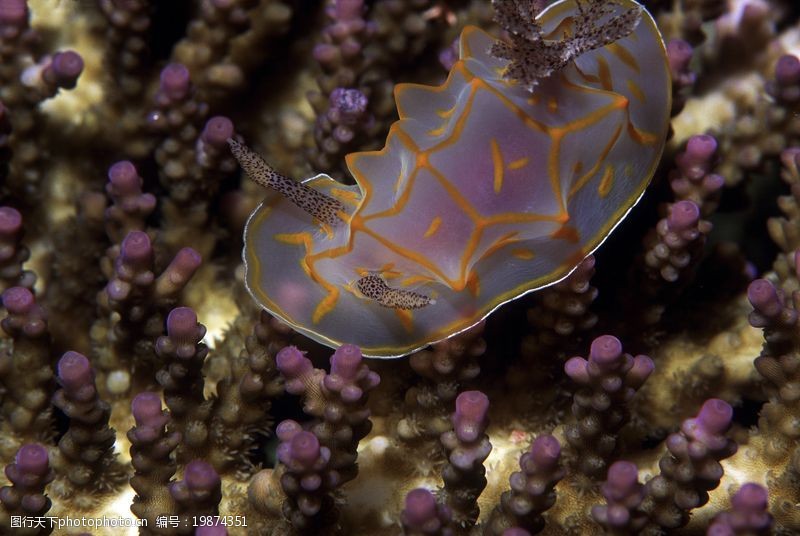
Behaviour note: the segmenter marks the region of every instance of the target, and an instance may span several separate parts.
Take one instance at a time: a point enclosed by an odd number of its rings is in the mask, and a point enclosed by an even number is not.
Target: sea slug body
[[[349,154],[345,160],[357,184],[349,187],[321,174],[301,184],[337,201],[320,219],[273,190],[246,224],[244,257],[248,290],[261,305],[309,337],[332,347],[352,342],[370,357],[397,357],[470,328],[505,302],[561,280],[600,245],[642,195],[662,154],[669,122],[671,84],[664,45],[653,19],[642,9],[641,21],[628,36],[587,52],[530,89],[502,75],[510,62],[488,54],[495,39],[475,27],[465,28],[460,39],[460,56],[441,87],[400,83],[394,92],[400,119],[392,125],[382,150]],[[548,40],[571,35],[578,7],[574,0],[561,0],[544,11],[537,20]],[[641,7],[632,0],[618,0],[611,12]],[[253,158],[249,150],[237,144],[238,157]]]

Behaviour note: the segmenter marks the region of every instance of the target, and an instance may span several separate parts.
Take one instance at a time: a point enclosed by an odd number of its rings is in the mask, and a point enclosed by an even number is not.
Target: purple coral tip
[[[0,0],[0,24],[16,25],[20,25],[26,21],[28,16],[27,2],[24,0]]]
[[[611,335],[604,335],[596,338],[591,344],[590,351],[590,359],[600,364],[605,364],[613,362],[621,356],[622,352],[622,345],[618,338]]]
[[[580,383],[588,382],[589,378],[587,370],[587,362],[582,357],[576,356],[571,358],[565,363],[564,368],[565,373],[574,381]]]
[[[707,160],[711,158],[717,150],[718,144],[715,138],[709,135],[704,134],[702,135],[694,135],[688,140],[686,148],[686,153],[699,160]]]
[[[131,403],[132,414],[136,422],[137,426],[146,426],[155,419],[159,418],[163,415],[162,408],[162,404],[160,396],[154,392],[143,392],[134,397]]]
[[[284,376],[295,377],[312,368],[311,363],[299,349],[293,346],[289,346],[280,350],[276,357],[276,363],[279,370]]]
[[[221,481],[219,475],[210,464],[202,460],[193,460],[187,464],[184,476],[184,480],[188,488],[194,490],[211,490],[219,486]]]
[[[688,65],[692,57],[693,52],[693,48],[687,41],[680,39],[671,39],[667,44],[666,50],[670,67],[672,71],[680,71],[685,69]]]
[[[35,300],[33,295],[30,290],[24,287],[12,287],[3,292],[2,297],[3,306],[12,314],[24,314],[29,311],[35,304]]]
[[[628,373],[628,377],[637,379],[640,384],[643,384],[652,373],[654,371],[655,367],[654,361],[648,356],[644,355],[637,355],[634,359],[634,364]]]
[[[13,235],[18,233],[22,226],[22,218],[20,212],[11,207],[4,206],[0,208],[0,235]]]
[[[780,159],[784,166],[791,169],[796,167],[800,167],[800,147],[790,147],[783,150],[780,154]]]
[[[505,530],[502,534],[502,536],[531,536],[530,532],[524,529],[517,527],[512,527]]]
[[[616,501],[622,500],[638,482],[638,468],[634,463],[626,461],[618,461],[610,466],[607,476],[607,485],[603,489],[604,493],[609,498]]]
[[[178,307],[170,311],[166,321],[168,336],[184,340],[193,339],[197,333],[197,315],[190,307]]]
[[[479,391],[465,391],[458,395],[456,399],[456,408],[453,418],[455,430],[458,437],[463,441],[469,442],[474,441],[484,433],[489,406],[489,399],[485,394]]]
[[[41,445],[33,443],[23,445],[17,452],[15,458],[15,463],[20,471],[27,474],[43,475],[49,471],[49,461],[47,449]]]
[[[291,458],[297,461],[301,464],[305,466],[311,465],[320,455],[320,445],[318,439],[313,433],[305,431],[301,431],[294,434],[290,441],[290,454]]]
[[[84,68],[84,62],[81,56],[77,53],[73,51],[66,51],[54,54],[52,61],[52,68],[59,85],[65,86],[72,86]]]
[[[800,81],[800,60],[796,56],[787,54],[780,57],[776,65],[775,75],[778,82],[784,85],[789,85],[794,84]]]
[[[335,61],[339,53],[337,47],[327,44],[322,43],[314,46],[312,54],[315,60],[321,63],[329,63]]]
[[[696,225],[700,217],[700,213],[698,205],[692,201],[688,200],[683,200],[672,205],[668,219],[668,225],[671,230],[680,231],[688,229]]]
[[[409,492],[405,498],[405,507],[402,513],[404,523],[413,528],[424,526],[431,520],[437,518],[437,504],[434,496],[429,490],[422,488],[418,488]]]
[[[161,72],[160,79],[160,89],[169,97],[173,99],[183,99],[187,94],[190,87],[190,74],[188,70],[183,64],[177,63],[171,63],[164,68]]]
[[[94,380],[91,366],[87,357],[77,352],[71,351],[66,351],[57,364],[57,372],[60,382],[66,389],[73,390],[77,390],[88,384],[92,384]]]
[[[456,402],[456,414],[463,418],[478,421],[483,420],[488,412],[489,402],[488,397],[483,393],[479,391],[465,391],[458,395]]]
[[[276,436],[282,441],[290,441],[293,436],[302,430],[300,424],[293,420],[288,419],[279,423],[276,429]]]
[[[152,250],[150,240],[147,234],[141,231],[132,231],[126,236],[121,245],[121,254],[123,259],[134,262],[149,260],[152,255]]]
[[[202,257],[199,252],[189,247],[185,247],[178,251],[178,252],[173,260],[170,264],[170,268],[172,268],[179,274],[181,274],[183,279],[187,279],[195,272],[202,262]]]
[[[767,489],[760,485],[753,483],[746,483],[739,489],[732,499],[732,506],[735,511],[749,510],[750,511],[766,511],[768,507],[768,494]]]
[[[201,135],[201,139],[205,142],[213,146],[222,147],[226,146],[227,140],[233,137],[234,133],[234,126],[231,120],[224,116],[215,116],[207,121]]]
[[[725,432],[730,425],[733,414],[733,409],[728,403],[720,399],[709,399],[703,405],[696,419],[697,423],[708,432],[717,434]]]
[[[530,452],[537,467],[545,468],[556,465],[560,457],[560,453],[561,449],[560,444],[556,438],[551,435],[542,435],[535,439],[531,446]]]
[[[133,193],[138,192],[141,184],[141,180],[135,167],[131,162],[126,160],[115,163],[108,169],[108,176],[110,183],[120,190],[124,193]]]
[[[771,282],[765,279],[757,279],[750,283],[747,292],[748,299],[755,309],[767,316],[775,316],[780,313],[782,306],[777,290]]]
[[[354,378],[362,361],[362,354],[358,346],[350,344],[344,344],[335,351],[331,358],[331,373],[347,378]]]

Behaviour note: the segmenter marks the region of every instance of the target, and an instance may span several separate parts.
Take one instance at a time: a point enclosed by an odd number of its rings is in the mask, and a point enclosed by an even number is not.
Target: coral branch
[[[354,345],[344,344],[330,357],[331,371],[328,375],[318,369],[314,369],[310,361],[295,347],[288,347],[280,351],[276,359],[278,368],[286,380],[286,389],[289,393],[302,395],[305,401],[304,412],[321,419],[312,429],[319,442],[330,450],[329,468],[338,472],[342,483],[352,480],[357,474],[357,447],[360,440],[368,434],[372,426],[366,404],[368,395],[380,382],[379,376],[370,370],[364,362],[360,350]]]
[[[556,500],[555,486],[566,474],[560,462],[561,447],[558,441],[551,435],[541,435],[534,440],[529,450],[520,457],[520,471],[512,473],[509,481],[511,489],[503,493],[499,504],[492,512],[487,525],[487,535],[500,536],[507,528],[519,527],[535,534],[541,531],[545,524],[542,514],[553,506]]]
[[[275,361],[276,348],[286,345],[285,333],[274,318],[263,311],[251,334],[246,337],[243,348],[238,355],[226,356],[231,368],[229,375],[217,384],[217,400],[214,404],[212,420],[212,440],[218,446],[209,461],[220,471],[232,466],[244,473],[252,473],[253,469],[249,461],[242,461],[243,453],[250,452],[257,446],[258,435],[269,435],[272,425],[269,412],[273,400],[284,393],[284,384]],[[215,355],[219,356],[221,348],[218,344]]]
[[[320,386],[325,373],[319,369],[315,369],[309,359],[297,348],[292,345],[281,350],[276,356],[276,364],[285,381],[286,392],[303,397],[304,404],[303,409],[306,414],[316,417],[323,417],[325,401],[323,401]]]
[[[139,519],[146,519],[151,530],[156,530],[156,518],[161,515],[175,514],[176,510],[168,491],[168,485],[176,470],[176,464],[173,454],[181,439],[179,432],[166,432],[171,420],[169,412],[162,409],[161,398],[156,392],[144,392],[137,395],[131,403],[131,410],[136,424],[126,433],[131,443],[131,462],[135,472],[129,481],[136,494],[130,509]]]
[[[109,404],[99,399],[94,380],[94,372],[87,358],[78,352],[68,351],[59,359],[57,379],[61,387],[53,397],[53,404],[70,419],[69,428],[58,444],[60,456],[56,458],[54,464],[59,475],[59,488],[57,492],[60,496],[71,496],[76,506],[83,509],[92,505],[92,493],[114,489],[120,483],[118,471],[114,468],[116,456],[114,450],[115,430],[109,427],[111,409]]]
[[[765,536],[772,533],[773,518],[768,512],[768,503],[767,490],[758,484],[746,483],[737,491],[732,500],[732,510],[722,512],[715,517],[708,529],[707,536]]]
[[[56,52],[51,56],[45,56],[39,63],[24,70],[21,75],[24,84],[29,91],[25,98],[30,100],[34,98],[36,102],[55,96],[60,88],[69,89],[74,88],[85,64],[80,55],[73,51]]]
[[[535,328],[535,332],[523,341],[523,347],[531,348],[543,345],[555,346],[561,342],[565,342],[581,332],[589,330],[597,323],[598,317],[589,309],[598,294],[598,289],[590,284],[595,272],[595,255],[588,255],[566,279],[537,293],[536,292],[537,306],[529,310],[527,314],[529,323]]]
[[[0,292],[12,286],[18,286],[32,289],[36,280],[35,274],[29,270],[25,270],[21,267],[29,258],[30,254],[28,249],[22,244],[23,230],[21,213],[12,207],[1,206],[0,211]]]
[[[10,516],[18,516],[36,518],[44,515],[51,508],[51,501],[45,494],[45,486],[54,479],[54,472],[50,469],[47,449],[43,445],[35,444],[24,444],[17,452],[13,463],[6,466],[5,474],[12,485],[0,487],[0,502],[3,508],[0,512],[0,523],[5,528],[12,527]],[[23,536],[28,536],[49,534],[52,529],[47,524],[40,528],[32,526],[20,527],[13,533]]]
[[[690,65],[693,54],[693,48],[687,41],[680,39],[670,39],[667,45],[667,54],[672,82],[672,93],[673,97],[671,115],[674,116],[680,113],[685,105],[689,93],[696,81],[697,75],[691,70]]]
[[[487,434],[489,401],[487,396],[479,391],[465,391],[456,398],[455,409],[452,418],[453,430],[443,433],[440,439],[449,461],[443,470],[442,477],[444,484],[444,500],[453,513],[455,522],[462,527],[471,527],[477,520],[479,512],[477,500],[487,483],[485,476],[486,470],[483,463],[493,449]]]
[[[164,319],[201,263],[201,256],[191,248],[182,248],[161,275],[155,276],[155,253],[148,235],[141,231],[130,231],[119,248],[108,283],[97,299],[102,309],[108,315],[98,319],[92,329],[93,343],[104,351],[98,360],[99,369],[107,375],[105,380],[108,390],[116,393],[125,392],[130,386],[130,371],[120,371],[127,363],[137,362],[141,374],[152,374],[156,364],[153,352],[153,341],[162,333]],[[118,380],[112,385],[109,381],[115,372]],[[112,247],[111,256],[117,250]]]
[[[44,309],[39,306],[29,289],[22,287],[13,287],[2,293],[2,304],[9,314],[0,322],[3,330],[13,339],[13,345],[0,345],[0,377],[5,393],[2,399],[2,409],[5,437],[0,444],[6,453],[15,451],[20,444],[11,438],[12,434],[23,441],[31,441],[50,434],[52,425],[49,401],[52,391],[52,364],[49,335]]]
[[[365,74],[372,60],[365,58],[365,46],[370,42],[376,26],[367,22],[363,16],[366,9],[363,0],[335,0],[328,3],[325,10],[329,23],[321,32],[321,41],[313,48],[313,56],[322,68],[322,74],[316,78],[321,91],[309,92],[308,98],[316,114],[313,133],[314,144],[308,152],[315,168],[329,173],[338,178],[344,175],[342,165],[344,155],[368,143],[375,130],[376,123],[368,107],[371,90],[365,86]]]
[[[601,491],[606,501],[606,505],[597,505],[592,508],[592,516],[605,530],[607,534],[623,536],[638,534],[647,522],[647,516],[641,511],[640,507],[645,496],[644,486],[638,481],[638,467],[631,462],[619,461],[611,465],[608,470],[607,481],[601,486]]]
[[[777,203],[784,216],[767,219],[767,226],[771,238],[782,251],[777,257],[773,265],[776,273],[783,282],[792,280],[797,281],[796,269],[794,256],[800,245],[800,145],[784,149],[780,154],[780,159],[783,165],[780,176],[789,187],[789,195],[778,197]]]
[[[438,504],[433,493],[423,488],[418,488],[409,492],[405,498],[405,505],[400,515],[405,536],[453,536],[454,532],[451,526],[452,514],[450,510],[446,505]]]
[[[797,107],[800,103],[800,59],[795,56],[787,54],[780,57],[776,65],[775,72],[775,78],[766,85],[766,91],[782,105],[788,108]]]
[[[334,176],[341,175],[338,169],[344,155],[363,145],[373,131],[376,122],[368,109],[368,98],[361,90],[354,88],[337,87],[330,92],[326,108],[323,106],[317,117],[314,128],[314,139],[316,143],[317,151],[311,151],[316,167],[325,171],[334,171]]]
[[[795,290],[789,298],[784,291],[766,279],[759,279],[752,282],[748,289],[748,298],[754,309],[749,318],[751,326],[763,328],[765,341],[760,354],[754,361],[755,368],[766,381],[765,390],[769,400],[762,408],[759,420],[759,427],[765,440],[764,457],[772,462],[785,463],[798,452],[797,442],[800,436],[794,415],[800,405],[800,398],[795,394],[800,388],[800,357],[797,350],[800,345],[797,304],[800,299],[800,291]],[[797,474],[797,467],[792,467],[783,473],[784,477]]]
[[[417,352],[411,355],[409,361],[411,368],[423,379],[409,388],[404,397],[406,414],[397,425],[397,435],[406,442],[427,442],[437,438],[450,428],[450,414],[452,405],[463,385],[478,376],[480,369],[478,358],[482,356],[486,349],[486,343],[482,336],[486,324],[482,323],[454,337],[436,344],[430,349]]]
[[[220,477],[211,465],[201,460],[193,460],[187,464],[184,471],[183,480],[179,480],[169,484],[169,493],[176,504],[178,513],[182,518],[181,527],[176,531],[180,534],[190,534],[194,531],[195,519],[204,516],[214,516],[218,515],[220,501],[222,497]]]
[[[720,461],[733,455],[737,449],[736,443],[726,437],[725,433],[731,425],[733,410],[729,404],[719,399],[710,399],[704,403],[697,417],[684,420],[680,431],[670,435],[666,442],[668,452],[659,460],[660,473],[646,483],[647,496],[643,509],[647,514],[650,522],[664,529],[675,529],[688,524],[690,511],[708,503],[708,491],[715,489],[719,484],[723,471]]]
[[[321,391],[326,401],[323,422],[313,427],[313,431],[323,445],[328,446],[331,450],[330,468],[337,470],[343,483],[350,481],[356,477],[358,470],[356,463],[358,443],[371,431],[370,411],[367,407],[367,399],[370,393],[381,381],[377,373],[371,371],[363,360],[360,349],[354,345],[346,344],[338,348],[330,358],[331,372],[322,379]]]
[[[139,96],[144,89],[140,76],[147,61],[148,51],[147,39],[151,25],[150,9],[152,4],[147,0],[99,0],[99,6],[108,23],[105,30],[106,42],[110,45],[105,57],[106,68],[119,90],[118,100],[131,100]]]
[[[163,368],[157,372],[156,379],[164,390],[165,402],[170,411],[175,431],[179,432],[182,438],[182,443],[177,451],[179,460],[186,460],[205,456],[211,446],[209,442],[209,422],[211,414],[211,401],[206,401],[204,395],[204,379],[202,373],[203,364],[208,353],[208,349],[202,340],[206,332],[206,327],[198,323],[196,313],[189,307],[179,307],[172,310],[167,317],[166,325],[167,335],[158,338],[155,345],[155,352],[163,363]]]
[[[0,20],[0,99],[7,108],[13,133],[8,140],[11,156],[7,180],[3,182],[0,192],[13,195],[26,206],[36,206],[42,192],[42,181],[48,153],[40,144],[44,131],[45,116],[39,106],[44,101],[56,95],[60,88],[72,89],[83,69],[83,58],[74,51],[59,52],[39,57],[42,34],[29,26],[30,13],[25,0],[4,0]]]
[[[148,235],[141,231],[132,231],[126,235],[121,244],[119,255],[115,261],[114,276],[107,284],[105,291],[112,309],[122,310],[125,304],[129,318],[134,321],[142,321],[145,311],[135,303],[144,300],[144,290],[151,286],[155,277],[153,270],[154,255]]]
[[[108,182],[104,189],[113,203],[105,210],[106,228],[109,238],[115,242],[122,241],[131,231],[145,231],[145,222],[155,208],[156,200],[152,194],[142,192],[142,180],[133,164],[129,161],[121,161],[112,165],[108,171]]]
[[[578,456],[577,469],[591,478],[598,478],[605,474],[609,461],[615,457],[618,445],[618,433],[630,418],[629,404],[637,391],[654,370],[654,363],[647,355],[632,356],[623,352],[620,340],[610,335],[603,335],[592,342],[588,360],[581,357],[574,357],[567,361],[564,367],[566,374],[580,386],[573,397],[572,412],[578,423],[566,426],[565,434],[568,442],[576,451]]]
[[[701,251],[705,236],[710,232],[711,226],[709,222],[700,219],[700,212],[697,204],[691,201],[685,200],[671,206],[669,216],[659,221],[656,230],[656,234],[652,235],[649,248],[645,255],[645,261],[653,279],[658,276],[668,283],[676,283],[686,272]]]
[[[684,150],[676,155],[675,159],[676,169],[672,170],[669,175],[670,185],[677,201],[688,200],[694,202],[700,209],[702,217],[710,215],[717,207],[724,182],[724,178],[712,172],[716,164],[718,143],[714,137],[709,135],[696,135],[689,138]]]
[[[173,259],[164,271],[156,278],[153,290],[155,299],[167,302],[174,302],[183,289],[199,267],[201,262],[201,257],[194,249],[186,247],[179,250]]]
[[[222,116],[214,116],[207,121],[196,143],[196,162],[205,173],[208,179],[213,179],[210,175],[220,172],[229,175],[236,171],[238,165],[235,160],[230,154],[227,140],[235,137],[234,125],[228,117]]]
[[[337,515],[331,492],[341,484],[341,479],[337,471],[329,467],[332,452],[326,447],[321,445],[314,434],[302,430],[299,424],[293,421],[283,421],[278,427],[276,433],[281,442],[277,451],[278,460],[287,467],[280,481],[287,498],[283,505],[283,514],[291,523],[294,528],[302,533],[319,534],[318,530],[324,527],[330,530],[335,527]]]

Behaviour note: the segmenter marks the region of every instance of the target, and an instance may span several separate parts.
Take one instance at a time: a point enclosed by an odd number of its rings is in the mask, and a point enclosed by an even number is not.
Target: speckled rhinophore
[[[664,44],[652,18],[645,11],[634,33],[602,48],[585,53],[561,71],[540,82],[532,93],[502,75],[508,62],[488,55],[494,39],[477,28],[467,27],[460,38],[460,56],[443,85],[435,87],[401,83],[395,91],[400,120],[392,125],[383,150],[348,154],[346,161],[358,185],[348,187],[320,174],[304,184],[340,201],[346,207],[339,225],[319,221],[273,191],[246,224],[244,256],[248,289],[260,304],[299,331],[324,344],[336,346],[346,342],[360,345],[365,355],[385,357],[402,355],[473,326],[503,303],[562,279],[602,242],[641,196],[661,156],[669,122],[670,82]],[[389,308],[359,291],[359,281],[368,276],[379,276],[389,288],[410,291],[431,301],[418,309]],[[564,0],[544,11],[540,18],[546,37],[558,40],[571,32],[575,0]],[[620,0],[614,11],[639,6],[631,0]]]

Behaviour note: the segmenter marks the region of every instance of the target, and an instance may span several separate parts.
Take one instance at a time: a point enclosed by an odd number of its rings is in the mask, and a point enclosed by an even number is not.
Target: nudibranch
[[[360,346],[365,356],[398,357],[468,329],[504,303],[563,279],[611,233],[642,195],[661,157],[669,122],[670,82],[664,43],[652,18],[636,1],[561,0],[535,16],[532,44],[541,48],[560,42],[568,60],[540,80],[510,79],[503,75],[531,58],[525,56],[516,64],[489,54],[496,39],[474,27],[464,29],[460,38],[460,57],[440,87],[401,83],[394,91],[400,119],[392,125],[382,150],[349,154],[345,161],[357,184],[346,186],[323,174],[300,183],[279,175],[246,146],[231,140],[232,151],[251,178],[273,188],[246,224],[244,258],[248,291],[264,308],[310,338],[334,348],[346,342]],[[611,39],[586,25],[587,4],[613,26],[634,9],[637,20],[623,37]],[[589,38],[605,40],[594,48],[583,46]],[[517,11],[526,0],[510,0]]]

